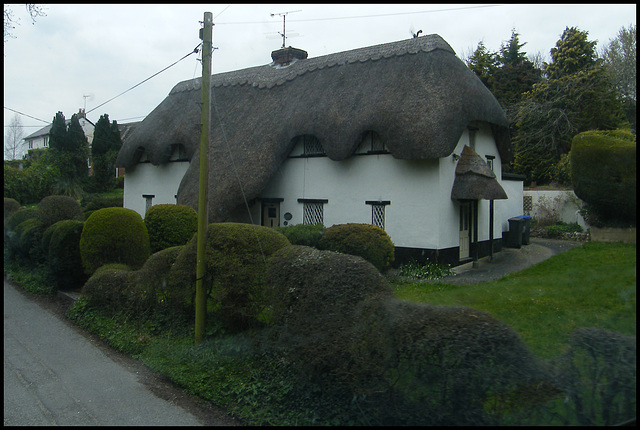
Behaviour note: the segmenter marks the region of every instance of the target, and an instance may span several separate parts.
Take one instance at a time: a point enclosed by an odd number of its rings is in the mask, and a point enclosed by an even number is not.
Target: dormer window
[[[361,142],[355,153],[359,155],[366,154],[389,154],[385,144],[377,133],[373,131],[366,131],[363,135],[362,141]]]

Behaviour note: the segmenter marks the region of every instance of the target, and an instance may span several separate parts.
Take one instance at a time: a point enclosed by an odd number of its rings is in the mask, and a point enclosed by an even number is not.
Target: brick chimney
[[[291,47],[286,47],[272,52],[271,57],[273,60],[275,66],[285,67],[298,60],[303,60],[308,57],[308,53],[303,50]]]
[[[81,108],[79,108],[79,111],[77,116],[79,117],[77,118],[85,118],[86,120],[86,116],[85,109]]]

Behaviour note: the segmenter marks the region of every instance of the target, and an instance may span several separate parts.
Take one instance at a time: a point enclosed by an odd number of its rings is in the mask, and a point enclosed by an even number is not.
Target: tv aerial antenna
[[[83,94],[84,102],[84,110],[86,113],[86,106],[87,98],[91,99],[92,100],[94,96],[93,92],[88,94]]]
[[[282,33],[278,32],[283,39],[282,49],[283,48],[285,48],[286,42],[286,16],[290,13],[300,12],[302,10],[294,10],[296,11],[292,11],[277,13],[271,13],[270,16],[272,17],[276,15],[281,16],[282,16],[283,20],[283,31]]]

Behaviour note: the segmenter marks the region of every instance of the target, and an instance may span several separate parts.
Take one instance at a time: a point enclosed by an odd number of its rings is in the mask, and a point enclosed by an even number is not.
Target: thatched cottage
[[[511,158],[508,124],[505,113],[492,94],[455,54],[452,48],[437,34],[308,59],[305,51],[289,47],[272,52],[272,64],[212,75],[211,140],[209,148],[209,222],[237,221],[276,226],[321,222],[326,226],[351,222],[377,224],[388,232],[396,247],[397,260],[429,258],[456,265],[500,249],[503,232],[508,230],[508,218],[522,214],[522,181],[514,181],[502,172],[502,164]],[[151,204],[176,203],[197,207],[200,124],[201,78],[178,83],[163,102],[151,112],[125,141],[115,165],[126,168],[124,206],[144,214]]]

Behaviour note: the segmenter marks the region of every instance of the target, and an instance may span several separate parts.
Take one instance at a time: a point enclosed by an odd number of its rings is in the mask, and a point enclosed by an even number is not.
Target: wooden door
[[[459,257],[461,260],[464,259],[469,258],[470,254],[471,232],[471,206],[469,202],[460,202],[460,211],[459,246]]]
[[[263,203],[262,210],[262,225],[268,227],[280,227],[280,202],[271,202],[269,203]]]

